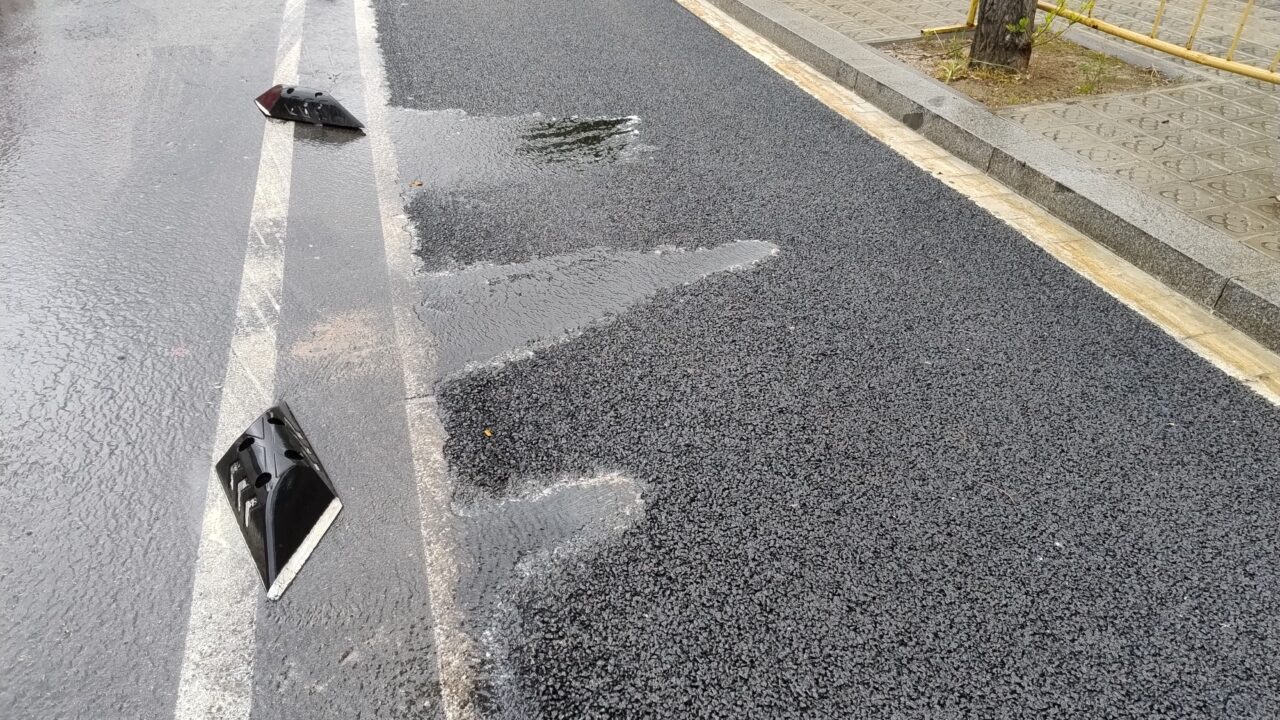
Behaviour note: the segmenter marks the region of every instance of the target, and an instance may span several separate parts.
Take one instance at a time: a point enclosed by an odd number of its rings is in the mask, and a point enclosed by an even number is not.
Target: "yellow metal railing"
[[[1063,2],[1057,4],[1039,0],[1037,8],[1072,23],[1077,23],[1132,42],[1190,61],[1264,81],[1280,84],[1280,48],[1266,67],[1241,62],[1234,59],[1256,0],[1247,0],[1241,12],[1229,45],[1221,56],[1195,49],[1194,45],[1211,0],[1201,0],[1184,44],[1173,43],[1158,37],[1166,14],[1167,0],[1160,0],[1149,33],[1142,33],[1094,18],[1091,4],[1086,15],[1067,8]],[[976,25],[979,0],[971,0],[965,24],[923,29],[924,34],[937,34],[972,30]]]

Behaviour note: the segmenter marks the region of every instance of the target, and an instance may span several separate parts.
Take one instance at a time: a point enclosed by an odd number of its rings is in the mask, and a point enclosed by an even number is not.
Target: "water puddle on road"
[[[599,221],[576,213],[595,200],[601,213],[627,203],[607,194],[634,179],[621,172],[653,149],[641,144],[639,117],[475,117],[460,111],[423,112],[397,110],[392,128],[407,224],[413,227],[424,266],[415,277],[417,319],[430,338],[436,368],[430,387],[408,388],[409,394],[438,395],[439,386],[471,372],[514,362],[603,324],[661,292],[723,273],[750,269],[779,253],[775,244],[751,239],[728,242],[678,235],[681,247],[648,240],[645,223],[610,218]],[[488,716],[499,716],[514,703],[508,649],[521,620],[511,602],[518,589],[548,581],[568,561],[593,555],[645,517],[645,487],[625,470],[588,463],[564,477],[505,477],[491,486],[460,479],[452,466],[450,529],[459,555],[450,593],[461,611],[463,630],[478,646],[472,701]],[[621,243],[601,235],[609,224],[635,227],[638,242]],[[320,328],[302,349],[323,351],[328,328]],[[566,225],[581,232],[567,238]]]
[[[635,116],[611,117],[550,117],[537,113],[508,117],[473,116],[461,110],[428,111],[399,108],[390,113],[389,128],[395,144],[406,205],[418,193],[450,191],[498,185],[533,176],[578,172],[583,166],[631,161],[655,149],[640,142],[640,118]]]
[[[436,340],[438,381],[523,358],[607,321],[664,289],[691,284],[720,272],[750,269],[779,252],[773,243],[746,240],[693,251],[670,247],[647,251],[614,251],[598,249],[512,264],[486,264],[422,275],[423,299],[415,312]],[[643,486],[623,470],[585,467],[580,474],[569,477],[504,477],[490,484],[453,479],[451,504],[459,550],[465,556],[458,579],[457,598],[466,613],[470,633],[484,648],[484,693],[509,693],[505,655],[511,629],[519,622],[509,602],[513,588],[541,582],[570,557],[595,552],[639,521],[644,515]]]
[[[430,270],[462,267],[485,261],[511,262],[598,246],[616,247],[620,244],[596,233],[612,233],[618,216],[607,208],[633,203],[610,189],[634,185],[625,179],[656,149],[642,142],[641,118],[633,115],[556,117],[537,113],[506,117],[474,116],[460,110],[429,111],[398,109],[390,114],[389,130],[396,148],[399,191],[410,231],[415,237],[415,252]],[[631,242],[633,250],[650,244]]]
[[[669,247],[646,251],[614,251],[598,249],[505,265],[483,264],[459,270],[433,273],[424,277],[423,300],[417,308],[418,317],[431,330],[439,346],[438,369],[441,377],[503,363],[527,356],[538,349],[564,340],[648,298],[663,289],[692,283],[718,272],[748,268],[777,254],[778,247],[766,241],[729,242],[712,248],[689,250]]]
[[[575,117],[544,120],[521,137],[522,142],[517,148],[517,152],[554,163],[577,162],[583,163],[616,161],[637,147],[630,141],[638,135],[639,118],[634,116],[614,118],[581,118]]]
[[[573,558],[592,554],[643,519],[645,511],[645,485],[621,473],[602,471],[588,477],[566,478],[542,487],[532,484],[502,498],[480,498],[454,504],[453,522],[460,554],[455,598],[464,614],[467,630],[479,648],[473,669],[483,681],[472,689],[472,702],[482,709],[481,718],[504,717],[503,707],[514,706],[514,676],[508,657],[512,640],[520,625],[519,612],[512,602],[518,590],[554,577],[557,568]]]

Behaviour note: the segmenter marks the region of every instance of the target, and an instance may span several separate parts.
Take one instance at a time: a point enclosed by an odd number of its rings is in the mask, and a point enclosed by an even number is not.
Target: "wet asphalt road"
[[[405,403],[392,335],[391,305],[407,301],[441,359],[431,385],[444,421],[465,630],[477,641],[475,701],[483,717],[1274,717],[1280,715],[1280,609],[1276,563],[1280,414],[1002,225],[852,127],[670,2],[376,2],[406,209],[421,260],[411,299],[389,292],[367,139],[304,127],[297,130],[276,377],[342,492],[346,509],[283,601],[257,605],[253,718],[441,716]],[[3,244],[4,466],[0,512],[0,716],[20,718],[172,717],[218,393],[235,304],[263,121],[247,100],[270,83],[280,7],[220,1],[185,10],[137,0],[52,9],[0,2],[0,240]],[[350,4],[311,2],[307,8],[300,81],[330,89],[364,117]]]
[[[221,102],[269,79],[280,15],[278,8],[234,0],[195,4],[90,2],[56,7],[0,1],[0,232],[3,374],[0,402],[4,466],[0,492],[0,712],[5,718],[160,717],[171,714],[203,497],[213,412],[229,339],[262,121]]]

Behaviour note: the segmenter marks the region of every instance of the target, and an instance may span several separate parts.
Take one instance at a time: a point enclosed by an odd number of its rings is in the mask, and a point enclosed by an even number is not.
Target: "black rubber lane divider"
[[[278,600],[342,508],[330,479],[287,405],[281,402],[265,412],[241,435],[216,464],[216,472],[270,598]]]
[[[278,119],[356,129],[363,129],[363,124],[356,118],[335,98],[324,92],[292,85],[276,85],[267,90],[255,99],[256,104],[264,115]]]

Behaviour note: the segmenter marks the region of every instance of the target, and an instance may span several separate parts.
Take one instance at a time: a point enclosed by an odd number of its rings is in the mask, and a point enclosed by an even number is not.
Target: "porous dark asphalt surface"
[[[1280,602],[1276,560],[1278,412],[1001,224],[843,121],[670,2],[553,2],[379,3],[382,39],[395,102],[423,110],[458,108],[474,116],[639,117],[640,141],[653,149],[627,162],[591,165],[577,176],[436,186],[413,205],[426,257],[437,266],[523,260],[583,247],[632,248],[766,239],[782,249],[771,261],[658,293],[657,298],[534,356],[455,379],[440,390],[450,437],[445,450],[460,489],[503,496],[529,484],[615,470],[645,486],[644,519],[606,543],[560,554],[516,585],[512,610],[488,619],[487,710],[504,717],[1272,717],[1280,715]]]

